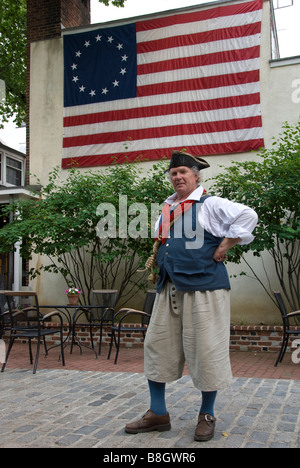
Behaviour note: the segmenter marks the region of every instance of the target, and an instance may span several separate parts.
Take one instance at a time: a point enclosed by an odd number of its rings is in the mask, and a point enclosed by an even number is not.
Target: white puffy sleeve
[[[216,237],[236,238],[240,238],[243,240],[238,244],[243,245],[251,243],[253,241],[254,237],[252,233],[258,221],[258,216],[254,210],[242,204],[229,201],[229,200],[214,196],[210,196],[205,200],[199,213],[199,222],[203,228]]]

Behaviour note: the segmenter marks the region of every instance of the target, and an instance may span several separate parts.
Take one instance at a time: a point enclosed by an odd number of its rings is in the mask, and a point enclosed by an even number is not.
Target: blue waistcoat
[[[157,287],[157,293],[161,292],[164,283],[168,274],[178,291],[201,291],[221,289],[230,289],[230,284],[228,274],[225,265],[221,262],[214,261],[213,256],[214,252],[223,239],[218,238],[201,228],[197,219],[197,215],[201,205],[207,196],[193,203],[192,207],[176,220],[169,233],[168,238],[165,243],[160,246],[157,256],[157,262],[160,269]]]

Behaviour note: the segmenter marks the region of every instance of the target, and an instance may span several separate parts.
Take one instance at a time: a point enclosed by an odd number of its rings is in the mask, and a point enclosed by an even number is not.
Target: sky
[[[91,7],[92,23],[97,23],[131,17],[134,17],[157,12],[196,5],[206,3],[210,1],[214,2],[217,0],[143,0],[126,0],[124,9],[111,6],[107,7],[99,2],[98,0],[91,0]]]
[[[107,7],[96,0],[91,0],[91,23],[103,23],[120,19],[145,15],[157,12],[171,10],[210,2],[207,0],[126,0],[124,8],[118,8],[113,6]],[[300,29],[298,25],[300,14],[300,0],[293,0],[293,7],[287,8],[279,8],[276,13],[277,28],[281,46],[280,49],[281,57],[300,55]],[[16,129],[14,123],[6,124],[4,130],[0,130],[0,140],[7,145],[20,151],[25,152],[25,147],[26,133],[25,128]],[[290,4],[292,0],[274,0],[277,5],[282,6]],[[211,4],[218,0],[210,0]]]
[[[207,3],[214,3],[218,0],[130,0],[126,0],[124,8],[108,7],[96,0],[91,0],[91,9],[92,23],[99,23],[111,21],[119,19],[138,16],[173,9],[180,8]],[[281,57],[295,56],[300,54],[300,30],[299,26],[300,10],[300,0],[274,0],[276,18],[278,34],[280,42],[280,51]],[[289,7],[292,2],[293,6]]]

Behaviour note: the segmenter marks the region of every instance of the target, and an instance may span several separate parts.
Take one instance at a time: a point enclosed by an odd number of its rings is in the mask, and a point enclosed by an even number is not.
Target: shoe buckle
[[[205,414],[205,421],[208,422],[212,422],[213,420],[212,416],[208,414]]]

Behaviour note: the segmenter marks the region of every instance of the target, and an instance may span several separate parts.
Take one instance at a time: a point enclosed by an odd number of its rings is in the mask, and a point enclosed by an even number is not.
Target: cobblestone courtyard
[[[40,369],[34,377],[31,370],[7,369],[0,377],[1,405],[0,448],[19,447],[112,448],[174,448],[178,449],[221,448],[239,447],[244,448],[300,448],[300,417],[299,413],[300,393],[300,381],[235,377],[232,388],[219,392],[216,405],[217,424],[215,438],[207,443],[194,442],[193,438],[201,397],[199,391],[195,390],[189,376],[184,376],[180,381],[167,385],[167,405],[171,416],[172,428],[170,432],[130,435],[125,433],[124,427],[127,422],[140,417],[148,408],[149,403],[148,388],[143,374],[126,372],[104,372],[51,369]]]

